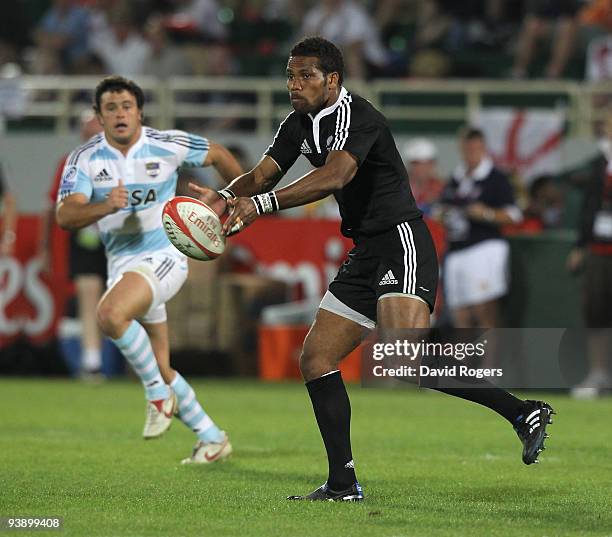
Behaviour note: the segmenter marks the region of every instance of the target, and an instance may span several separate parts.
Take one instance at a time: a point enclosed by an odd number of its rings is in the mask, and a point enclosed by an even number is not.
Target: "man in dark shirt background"
[[[459,144],[463,160],[456,168],[440,198],[441,205],[439,213],[447,230],[448,251],[445,262],[444,277],[447,302],[456,328],[492,328],[498,326],[498,299],[507,293],[507,280],[509,246],[499,230],[502,225],[518,222],[523,218],[515,203],[512,188],[507,176],[495,167],[486,149],[486,141],[481,130],[467,127],[460,134]]]
[[[202,200],[222,215],[228,207],[232,210],[224,225],[225,233],[239,232],[261,215],[313,202],[333,194],[338,202],[342,218],[341,233],[353,239],[355,245],[323,298],[314,322],[305,340],[300,366],[328,456],[329,473],[327,482],[308,495],[290,496],[291,500],[358,501],[363,499],[362,489],[357,481],[350,440],[350,402],[338,366],[339,362],[360,344],[366,330],[377,326],[382,333],[395,329],[428,328],[436,292],[438,269],[433,242],[414,201],[405,169],[385,117],[367,101],[343,88],[343,58],[336,46],[321,37],[306,38],[292,48],[287,67],[287,86],[293,110],[281,124],[272,144],[254,169],[239,177],[218,193],[193,185]],[[527,465],[535,461],[542,446],[552,410],[547,403],[521,400],[485,381],[479,387],[433,388],[489,407],[507,419],[515,428],[523,443],[523,460]],[[304,155],[316,168],[284,188],[272,190],[300,155]],[[537,421],[538,427],[529,427],[528,419]]]
[[[578,230],[578,240],[568,259],[567,266],[570,271],[575,272],[584,266],[583,302],[585,323],[588,329],[587,345],[589,362],[587,376],[583,381],[572,389],[572,396],[581,399],[591,399],[612,390],[611,357],[612,297],[612,109],[609,109],[604,124],[604,137],[598,142],[601,154],[593,164],[589,178]]]

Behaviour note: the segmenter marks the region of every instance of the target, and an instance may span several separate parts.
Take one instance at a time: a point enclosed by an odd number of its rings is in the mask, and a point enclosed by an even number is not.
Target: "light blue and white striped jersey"
[[[209,141],[205,138],[178,130],[160,131],[143,126],[140,138],[129,150],[126,156],[109,144],[103,134],[98,134],[72,152],[66,161],[58,194],[58,202],[71,194],[82,193],[92,202],[99,202],[104,200],[121,179],[129,194],[129,206],[101,219],[97,223],[108,256],[109,275],[116,274],[133,259],[147,253],[171,248],[178,254],[167,238],[162,225],[162,210],[165,203],[175,195],[178,174],[177,169],[181,166],[202,166],[209,150]]]

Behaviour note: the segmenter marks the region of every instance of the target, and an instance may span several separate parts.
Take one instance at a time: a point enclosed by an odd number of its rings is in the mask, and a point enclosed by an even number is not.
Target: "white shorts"
[[[117,283],[126,272],[136,272],[143,276],[151,288],[153,295],[153,300],[149,309],[139,320],[146,323],[158,323],[165,322],[167,318],[165,305],[181,288],[188,276],[188,269],[187,258],[178,252],[175,253],[170,249],[154,253],[148,253],[134,259],[121,268],[121,271],[109,278],[107,282],[108,290]]]
[[[445,284],[446,299],[450,309],[454,309],[479,304],[496,299],[506,294],[508,289],[508,272],[509,244],[503,239],[490,239],[460,250],[451,252],[446,256],[443,277]]]

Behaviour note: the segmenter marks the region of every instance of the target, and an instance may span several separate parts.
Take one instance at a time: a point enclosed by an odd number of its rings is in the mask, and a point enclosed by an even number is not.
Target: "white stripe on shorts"
[[[402,224],[403,228],[409,232],[407,237],[408,241],[411,246],[412,264],[412,271],[410,280],[412,284],[408,290],[409,293],[416,294],[417,267],[417,253],[412,230],[409,224],[406,222]]]
[[[348,319],[356,323],[369,329],[374,329],[376,325],[374,321],[354,310],[342,302],[328,290],[322,300],[319,307],[326,310]]]
[[[403,289],[403,293],[407,293],[407,287],[408,265],[408,252],[404,235],[403,229],[398,224],[397,226],[398,232],[401,240],[404,251],[404,268]]]
[[[417,254],[412,231],[408,223],[404,222],[396,226],[398,230],[404,250],[404,268],[403,293],[412,294],[416,294],[416,280],[417,258]]]

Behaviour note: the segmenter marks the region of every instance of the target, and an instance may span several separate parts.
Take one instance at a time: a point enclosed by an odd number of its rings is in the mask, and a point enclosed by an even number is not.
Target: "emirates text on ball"
[[[203,231],[208,239],[211,240],[215,247],[220,247],[221,243],[220,239],[217,233],[212,228],[207,221],[209,219],[203,220],[198,216],[196,212],[191,211],[188,217],[188,221],[192,223],[197,227]]]

